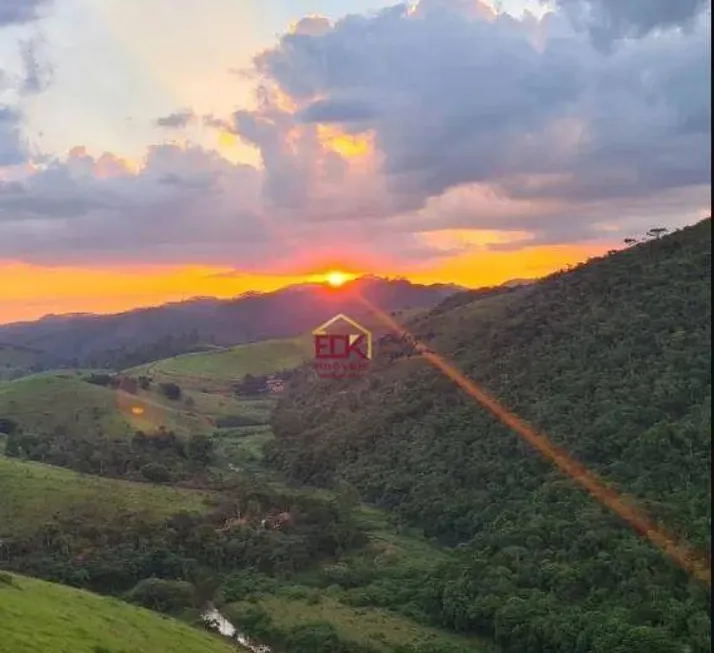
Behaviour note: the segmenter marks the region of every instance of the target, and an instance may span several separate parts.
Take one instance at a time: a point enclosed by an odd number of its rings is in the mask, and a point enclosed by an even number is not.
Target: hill
[[[491,635],[508,651],[704,652],[710,648],[708,591],[579,488],[427,362],[384,337],[371,372],[359,380],[316,380],[307,367],[297,376],[280,402],[272,424],[277,438],[268,447],[266,460],[296,481],[331,486],[342,478],[353,483],[367,500],[394,511],[399,518],[462,552],[462,563],[430,580],[423,596],[412,600],[438,624],[457,630]],[[686,538],[706,556],[710,551],[711,359],[711,220],[589,263],[533,284],[485,294],[465,293],[407,323],[410,331],[582,463],[631,496],[679,537]]]
[[[237,648],[215,636],[192,628],[178,621],[141,608],[130,605],[113,598],[102,597],[85,591],[5,572],[0,572],[0,640],[4,653],[126,653],[132,652],[171,653],[234,653]]]
[[[292,369],[306,361],[311,354],[313,346],[312,337],[303,336],[294,338],[262,341],[229,348],[215,348],[209,351],[185,354],[153,362],[127,370],[128,375],[146,375],[158,380],[176,381],[187,387],[208,388],[215,386],[226,388],[233,382],[248,374],[255,375],[264,375]]]
[[[0,326],[0,341],[16,347],[31,347],[42,352],[42,361],[45,366],[61,364],[73,367],[107,367],[122,369],[187,352],[205,350],[209,345],[230,346],[267,339],[289,338],[308,332],[337,313],[346,311],[357,318],[368,313],[359,298],[364,298],[388,311],[431,307],[460,288],[440,284],[428,286],[411,283],[405,280],[364,277],[335,288],[317,284],[295,286],[268,293],[250,293],[232,300],[220,300],[203,298],[106,316],[88,315],[51,316],[37,321]]]
[[[70,434],[98,434],[118,436],[132,434],[132,413],[128,410],[121,410],[118,395],[109,389],[84,382],[73,373],[60,374],[40,374],[26,377],[0,385],[0,416],[13,419],[26,431],[50,432],[55,429],[60,429]]]
[[[211,493],[143,483],[135,483],[81,474],[61,468],[34,462],[20,461],[0,456],[0,536],[21,535],[34,532],[52,518],[62,518],[85,513],[101,513],[106,519],[115,519],[126,512],[144,514],[159,520],[183,510],[191,512],[201,512],[208,509]]]
[[[25,347],[9,345],[0,343],[0,381],[5,380],[11,380],[41,369],[42,362],[48,358],[40,351]]]
[[[111,378],[109,374],[86,371],[51,371],[35,374],[0,384],[0,418],[8,418],[16,422],[25,432],[39,434],[56,434],[73,439],[91,439],[99,437],[127,438],[139,430],[154,432],[162,427],[179,435],[211,431],[215,427],[214,420],[215,415],[252,412],[254,402],[241,401],[231,396],[220,396],[203,393],[199,390],[209,388],[216,384],[210,375],[195,377],[155,373],[146,366],[117,376],[136,380],[140,374],[152,373],[154,382],[148,388],[134,387],[129,392],[126,388],[105,386],[87,382],[93,378]],[[184,391],[180,400],[169,400],[162,391],[160,383],[166,381],[178,381]],[[220,388],[229,390],[229,384],[221,383]],[[236,375],[241,376],[240,368],[236,368]]]

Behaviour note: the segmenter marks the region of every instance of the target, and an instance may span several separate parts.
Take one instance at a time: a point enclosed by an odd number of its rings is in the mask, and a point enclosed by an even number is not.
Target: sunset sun
[[[334,270],[329,272],[325,276],[325,280],[328,285],[334,288],[340,287],[350,280],[354,278],[354,276],[347,273],[340,271]]]

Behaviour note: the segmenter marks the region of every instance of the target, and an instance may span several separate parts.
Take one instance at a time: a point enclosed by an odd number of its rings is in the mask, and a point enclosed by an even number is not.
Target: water
[[[234,640],[253,653],[274,653],[272,649],[266,645],[253,642],[243,633],[239,632],[231,622],[214,607],[210,606],[202,615],[203,622],[215,627],[221,635]]]

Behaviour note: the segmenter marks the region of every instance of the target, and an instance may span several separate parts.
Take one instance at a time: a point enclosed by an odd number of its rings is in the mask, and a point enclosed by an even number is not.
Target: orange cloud
[[[363,135],[353,135],[344,133],[337,129],[320,123],[317,127],[318,139],[323,147],[339,154],[345,158],[351,159],[365,156],[374,151],[374,138],[373,134]]]

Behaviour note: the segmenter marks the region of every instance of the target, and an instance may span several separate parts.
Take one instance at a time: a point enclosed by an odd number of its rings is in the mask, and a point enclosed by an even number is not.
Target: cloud
[[[20,77],[9,75],[0,68],[0,92],[10,91],[20,98],[41,92],[48,82],[51,74],[51,66],[40,58],[39,50],[42,43],[41,39],[34,38],[19,43],[21,58],[24,69]],[[0,174],[4,166],[15,166],[26,162],[27,158],[26,144],[22,134],[22,123],[23,115],[20,107],[0,102]],[[32,22],[39,17],[40,10],[49,4],[49,0],[0,0],[0,29],[14,25]]]
[[[560,10],[538,19],[528,13],[519,20],[475,0],[424,0],[414,7],[399,5],[370,16],[351,15],[335,22],[319,17],[304,18],[254,61],[257,83],[255,108],[240,108],[229,116],[202,115],[203,126],[237,135],[260,151],[262,168],[232,164],[217,153],[198,146],[152,145],[138,168],[109,153],[96,158],[80,148],[0,187],[0,256],[16,256],[35,262],[157,261],[228,264],[242,270],[283,270],[338,256],[363,269],[378,261],[421,262],[455,252],[434,234],[461,229],[496,234],[473,247],[477,251],[590,240],[615,240],[652,220],[676,227],[710,203],[710,28],[697,2],[673,13],[658,4],[653,16],[642,13],[643,3],[588,2],[588,13],[576,16],[575,0],[560,0]],[[617,42],[607,50],[593,42],[591,28],[603,13]],[[180,130],[199,119],[192,109],[159,118],[156,125]],[[17,117],[9,113],[5,126],[0,112],[0,138],[16,144]]]
[[[638,195],[658,188],[709,183],[710,79],[707,73],[710,30],[703,19],[691,34],[672,33],[656,38],[641,38],[608,55],[593,48],[562,15],[548,14],[543,21],[517,20],[506,14],[495,16],[477,2],[427,0],[411,13],[406,7],[387,10],[372,18],[348,16],[319,37],[288,33],[275,48],[257,56],[256,67],[300,108],[297,113],[305,122],[359,122],[362,129],[373,131],[385,160],[384,170],[393,191],[425,200],[460,184],[488,182],[521,197],[555,196],[587,200],[597,197]],[[256,142],[249,125],[261,124],[267,113],[245,116],[239,131]],[[662,13],[655,23],[664,26],[696,9],[692,5],[689,12]],[[557,183],[531,185],[523,181],[537,176],[558,177]],[[634,23],[640,11],[624,14]],[[545,35],[545,43],[538,48],[535,37]]]
[[[53,72],[51,64],[43,59],[40,50],[41,46],[45,43],[38,38],[34,38],[24,42],[21,45],[21,53],[26,73],[21,89],[21,93],[28,95],[39,93],[46,89],[51,82],[52,72]]]
[[[0,106],[0,166],[10,166],[22,163],[25,159],[25,153],[22,144],[20,132],[20,123],[21,117],[18,111],[10,108]]]
[[[609,46],[613,40],[626,37],[639,38],[659,29],[666,29],[674,27],[690,27],[710,4],[710,0],[555,0],[556,5],[562,8],[576,25],[587,28],[598,45]]]
[[[156,120],[156,125],[160,127],[181,129],[186,127],[195,120],[195,114],[190,110],[185,110],[183,111],[177,112],[161,117]]]
[[[230,120],[215,116],[212,114],[203,115],[202,121],[205,126],[222,132],[235,133],[235,126]]]
[[[337,99],[317,100],[300,112],[300,119],[306,123],[354,123],[367,122],[376,118],[375,109],[367,103],[357,100]]]
[[[13,24],[20,24],[33,21],[39,17],[40,10],[49,4],[49,0],[0,0],[0,27]]]

